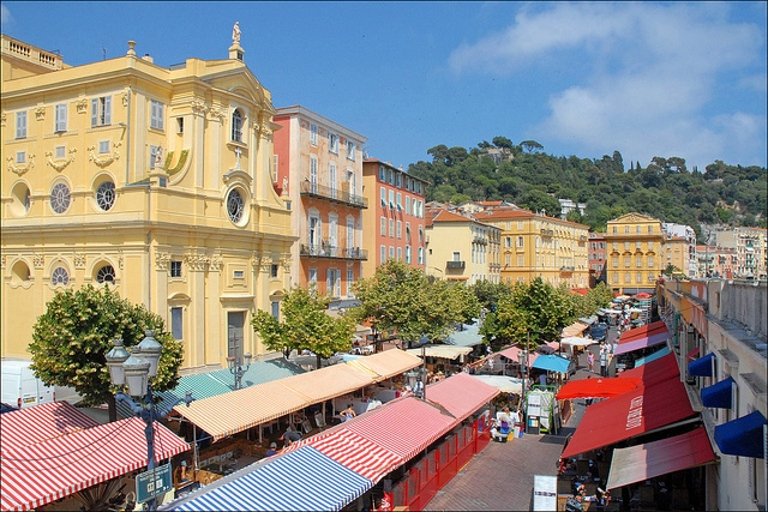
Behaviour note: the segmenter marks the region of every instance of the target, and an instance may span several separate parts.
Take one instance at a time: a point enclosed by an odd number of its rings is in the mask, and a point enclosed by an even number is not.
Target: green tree
[[[496,283],[486,280],[481,280],[472,285],[472,289],[481,307],[491,312],[496,311],[499,303],[503,297],[509,296],[513,289],[507,284],[502,282]]]
[[[182,344],[165,331],[162,317],[149,311],[142,305],[134,305],[106,286],[100,289],[88,285],[78,289],[69,289],[57,292],[46,307],[46,312],[38,318],[33,328],[32,339],[29,349],[32,355],[31,370],[48,385],[71,386],[82,396],[86,405],[108,404],[110,421],[116,421],[114,388],[111,384],[105,356],[111,350],[115,338],[121,338],[127,348],[137,344],[145,337],[145,330],[154,330],[154,336],[163,347],[157,374],[151,381],[154,390],[163,391],[174,388],[178,383],[183,351]]]
[[[260,309],[253,315],[252,322],[253,329],[258,334],[269,349],[282,351],[287,359],[292,350],[308,350],[317,355],[317,369],[321,368],[321,359],[330,357],[338,352],[346,352],[351,350],[355,324],[354,319],[349,315],[342,315],[336,319],[325,312],[330,301],[330,296],[320,296],[314,291],[296,287],[286,294],[282,302],[282,320],[278,321],[273,315]]]
[[[525,140],[520,143],[520,146],[530,153],[537,151],[543,151],[543,146],[535,140]]]
[[[358,321],[369,320],[378,331],[385,331],[411,343],[424,336],[432,340],[442,339],[448,335],[453,325],[463,319],[473,310],[473,305],[462,302],[467,296],[463,290],[453,289],[445,282],[439,280],[431,284],[424,272],[393,259],[389,259],[377,268],[373,277],[357,281],[355,288],[356,297],[362,304],[350,311]]]
[[[518,204],[522,207],[534,212],[546,212],[547,216],[559,217],[561,208],[557,199],[542,191],[535,189],[530,189],[522,195]]]
[[[525,344],[530,336],[530,349],[534,349],[541,342],[558,339],[562,328],[574,321],[576,317],[574,306],[569,293],[564,287],[556,288],[537,277],[528,283],[522,282],[515,284],[511,293],[508,297],[504,297],[500,303],[494,320],[497,331],[493,333],[495,337],[505,342],[515,341],[519,343]]]

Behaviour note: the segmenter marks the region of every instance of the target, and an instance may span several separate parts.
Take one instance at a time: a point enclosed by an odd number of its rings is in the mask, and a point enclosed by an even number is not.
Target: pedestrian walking
[[[594,373],[594,366],[595,358],[594,353],[590,351],[587,358],[588,365],[589,371],[590,373]]]
[[[607,352],[605,347],[604,345],[601,349],[600,358],[600,375],[603,377],[607,377]]]

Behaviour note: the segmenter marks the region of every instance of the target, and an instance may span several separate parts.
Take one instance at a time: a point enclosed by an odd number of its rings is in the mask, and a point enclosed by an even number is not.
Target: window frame
[[[171,260],[169,266],[169,274],[171,279],[179,279],[183,278],[183,262],[180,260]]]
[[[157,100],[151,99],[150,102],[150,128],[162,131],[164,131],[164,118],[165,104]]]
[[[27,111],[26,110],[22,111],[16,112],[16,120],[15,139],[23,139],[27,138],[28,132],[28,118]]]
[[[62,133],[67,131],[67,103],[60,103],[55,105],[54,110],[54,133]]]
[[[112,108],[111,101],[111,96],[107,95],[105,96],[99,96],[91,99],[91,127],[93,128],[107,126],[111,126],[111,112]]]

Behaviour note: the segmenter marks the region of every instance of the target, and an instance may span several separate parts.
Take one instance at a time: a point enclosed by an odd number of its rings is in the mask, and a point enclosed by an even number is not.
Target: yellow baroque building
[[[296,238],[290,231],[290,213],[274,189],[272,174],[274,112],[271,96],[243,62],[244,51],[234,38],[226,59],[206,61],[193,58],[168,68],[157,66],[149,56],[137,57],[134,42],[129,40],[125,56],[75,67],[64,64],[60,56],[2,35],[2,233],[2,357],[28,358],[33,325],[57,290],[88,285],[114,287],[120,295],[161,315],[174,336],[184,342],[184,370],[220,368],[229,356],[249,352],[262,356],[266,352],[250,326],[251,315],[257,308],[279,314],[280,300],[289,282],[290,250]]]
[[[495,226],[501,230],[501,243],[500,280],[507,283],[529,282],[538,277],[555,287],[563,285],[570,289],[584,289],[589,287],[588,244],[588,226],[536,213],[516,207],[501,206],[487,209],[474,214],[478,221]]]
[[[665,237],[660,219],[637,213],[631,213],[608,221],[605,235],[606,247],[607,285],[616,293],[636,294],[640,292],[653,293],[657,280],[661,275],[665,267]]]

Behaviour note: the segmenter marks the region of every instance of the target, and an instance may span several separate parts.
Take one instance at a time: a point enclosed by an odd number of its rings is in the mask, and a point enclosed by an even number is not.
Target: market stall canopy
[[[562,373],[567,373],[571,361],[557,355],[539,355],[533,363],[532,367],[544,370]]]
[[[678,378],[680,374],[675,354],[669,354],[656,360],[639,367],[627,370],[619,374],[618,378],[630,378],[639,377],[644,386],[650,386],[656,383],[664,381],[671,378]]]
[[[278,381],[285,387],[308,398],[310,404],[318,403],[359,390],[373,383],[374,379],[349,364],[338,364],[299,375]]]
[[[67,402],[54,402],[21,409],[6,413],[1,416],[2,432],[2,443],[0,443],[0,451],[13,448],[19,448],[93,427],[98,426],[98,423]]]
[[[625,341],[620,341],[614,352],[615,355],[618,355],[634,351],[659,345],[666,342],[672,335],[668,332],[664,332],[647,337],[637,338],[627,342]]]
[[[589,326],[584,323],[580,322],[576,322],[571,325],[564,328],[561,334],[562,337],[572,337],[581,335]]]
[[[598,342],[591,338],[579,337],[575,337],[571,336],[562,338],[561,343],[567,346],[576,346],[578,347],[589,346]]]
[[[522,379],[499,375],[472,375],[472,377],[490,386],[497,388],[500,392],[518,394],[518,395],[522,393]]]
[[[664,475],[709,463],[715,461],[715,455],[704,427],[699,427],[690,432],[660,440],[626,448],[614,449],[610,471],[607,482],[607,489],[613,489],[640,482]]]
[[[643,386],[593,405],[587,409],[571,440],[562,453],[563,458],[572,457],[582,453],[614,444],[619,442],[691,417],[697,414],[692,408],[684,385],[676,376],[648,387]]]
[[[665,322],[662,320],[656,322],[624,331],[620,337],[619,344],[637,339],[644,338],[658,334],[669,332]]]
[[[379,382],[403,373],[422,364],[421,358],[413,354],[397,349],[391,349],[372,355],[359,357],[352,361],[347,361],[347,364],[361,371],[370,373],[374,378],[374,382]]]
[[[767,423],[765,418],[758,410],[747,415],[715,427],[714,439],[720,450],[724,454],[755,458],[764,458],[764,427]]]
[[[444,344],[449,345],[465,347],[472,347],[484,344],[483,336],[479,332],[479,325],[475,324],[470,325],[464,325],[462,330],[458,330],[454,331],[444,340]]]
[[[641,379],[637,377],[623,378],[613,377],[615,378],[589,378],[569,381],[561,387],[557,394],[557,398],[561,400],[567,399],[584,398],[609,398],[614,397],[635,389],[640,385]]]
[[[634,366],[638,367],[648,363],[656,360],[666,355],[672,353],[669,347],[665,345],[665,346],[658,350],[646,356],[641,357],[636,360]]]
[[[82,490],[147,466],[147,453],[144,421],[135,417],[70,433],[22,447],[4,447],[0,454],[2,465],[2,478],[0,482],[0,510],[28,510],[35,509]],[[159,460],[166,459],[190,449],[189,445],[162,424],[155,423],[155,455]],[[5,417],[16,412],[3,414],[3,438],[7,434]]]
[[[469,354],[473,351],[473,347],[469,347],[446,345],[427,344],[425,348],[425,353],[426,357],[442,358],[443,359],[453,360]],[[410,354],[420,357],[422,349],[420,348],[415,348],[405,351]]]
[[[524,351],[519,347],[513,346],[493,354],[494,356],[497,355],[503,356],[515,362],[519,362],[519,354]],[[529,351],[528,360],[528,367],[530,367],[539,355],[534,352]]]
[[[178,504],[172,510],[185,511],[238,510],[260,511],[295,510],[322,510],[335,511],[340,510],[374,486],[371,481],[328,457],[312,447],[307,446],[289,453],[267,459],[265,464],[249,466],[250,470],[238,478],[225,481],[211,489]],[[272,488],[275,492],[264,492]]]
[[[427,399],[431,402],[439,405],[457,418],[465,418],[480,409],[498,395],[500,391],[494,387],[479,381],[468,374],[462,372],[440,381],[427,387]]]

